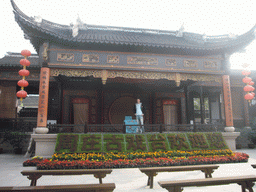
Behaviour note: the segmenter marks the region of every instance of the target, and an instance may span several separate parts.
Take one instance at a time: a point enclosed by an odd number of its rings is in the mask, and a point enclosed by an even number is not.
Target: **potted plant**
[[[15,154],[22,154],[22,149],[24,145],[26,136],[26,134],[18,132],[5,131],[3,136],[3,140],[2,143],[6,142],[10,144],[11,146],[12,144],[13,149]]]

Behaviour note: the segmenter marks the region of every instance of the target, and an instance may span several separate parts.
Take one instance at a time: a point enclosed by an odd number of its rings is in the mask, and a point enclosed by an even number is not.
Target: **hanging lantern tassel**
[[[21,58],[20,63],[23,67],[23,69],[19,71],[19,75],[22,76],[22,80],[18,81],[17,85],[21,87],[21,90],[17,92],[16,96],[19,98],[20,98],[21,103],[21,107],[23,107],[23,102],[22,104],[23,99],[27,97],[27,93],[28,92],[24,91],[24,87],[26,87],[30,84],[25,80],[25,77],[29,75],[30,73],[26,68],[28,65],[29,67],[31,63],[30,62],[27,58],[31,55],[31,52],[28,50],[22,50],[21,53],[22,56],[24,56],[24,59],[22,59]]]

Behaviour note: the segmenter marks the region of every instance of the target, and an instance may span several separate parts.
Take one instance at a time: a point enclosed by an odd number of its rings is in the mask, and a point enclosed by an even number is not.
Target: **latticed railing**
[[[49,129],[49,133],[64,133],[68,132],[75,133],[105,133],[109,132],[116,133],[126,133],[126,129],[129,128],[136,131],[139,126],[134,125],[114,124],[90,124],[86,125],[62,124],[50,124],[47,126]],[[162,124],[145,124],[147,125],[143,125],[145,132],[199,132],[223,132],[225,127],[221,124],[193,124],[195,125],[187,124],[168,125]]]
[[[49,129],[49,133],[89,133],[87,132],[93,133],[97,132],[98,133],[104,133],[108,132],[117,133],[126,133],[126,128],[136,130],[138,126],[134,125],[114,124],[89,124],[85,125],[83,124],[79,125],[69,124],[48,124],[47,126]],[[158,124],[149,124],[143,125],[145,132],[224,132],[224,126],[222,122],[214,122],[216,123],[202,124],[197,123],[193,125],[189,124],[178,124],[174,125]],[[6,118],[4,119],[0,119],[0,132],[4,132],[6,130],[25,132],[32,132],[37,126],[36,118]]]

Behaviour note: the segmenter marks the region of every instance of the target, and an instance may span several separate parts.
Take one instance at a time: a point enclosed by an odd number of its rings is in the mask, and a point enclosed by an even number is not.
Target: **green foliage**
[[[115,153],[125,151],[124,138],[124,134],[105,134],[103,140],[104,144],[103,148],[104,152],[109,152],[107,153],[111,152]]]
[[[188,139],[190,143],[191,147],[193,150],[200,149],[209,149],[209,147],[206,140],[204,133],[188,133],[187,136],[188,134]]]
[[[80,142],[81,140],[79,147],[80,150],[78,151],[83,153],[85,152],[87,153],[90,152],[102,152],[102,143],[101,134],[84,134],[80,136]]]
[[[206,136],[209,144],[209,148],[212,149],[228,149],[227,145],[221,133],[205,133]]]
[[[190,147],[187,139],[185,134],[181,133],[177,134],[178,133],[174,133],[172,134],[167,134],[167,138],[170,145],[170,149],[173,150],[190,150]]]
[[[145,135],[141,134],[126,134],[125,136],[126,152],[143,152],[148,151],[146,143]]]
[[[63,133],[59,134],[58,133],[57,138],[55,152],[60,153],[73,153],[77,152],[79,140],[79,135],[77,134],[61,134]]]
[[[256,145],[256,131],[250,131],[248,134],[248,136],[252,143]]]
[[[13,149],[18,149],[23,148],[23,147],[25,143],[26,134],[18,132],[5,131],[3,136],[3,140],[2,143],[10,143],[8,144],[12,145]]]
[[[165,134],[162,134],[158,133],[160,134],[149,134],[148,133],[147,138],[149,149],[150,152],[161,151],[168,151],[169,149],[168,141],[167,140]]]

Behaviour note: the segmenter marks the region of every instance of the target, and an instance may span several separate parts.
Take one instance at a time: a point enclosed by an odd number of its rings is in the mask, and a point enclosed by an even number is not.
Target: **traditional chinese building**
[[[153,125],[155,124],[174,125],[195,123],[204,125],[208,124],[221,123],[226,127],[234,127],[234,122],[247,127],[248,107],[246,111],[247,103],[236,101],[243,101],[243,94],[240,90],[243,85],[235,82],[230,85],[230,71],[229,56],[247,46],[255,37],[255,25],[251,30],[240,36],[209,36],[181,31],[172,31],[132,28],[105,26],[89,25],[82,22],[78,19],[75,25],[60,25],[37,17],[33,18],[26,15],[17,7],[13,0],[11,0],[16,21],[24,32],[25,38],[30,40],[38,54],[38,63],[34,63],[37,68],[35,75],[35,84],[40,85],[37,127],[45,128],[48,120],[56,120],[57,124],[71,124],[108,125],[123,124],[125,116],[134,116],[132,109],[137,97],[140,98],[146,109],[145,118],[145,124]],[[1,82],[3,82],[5,73],[1,71]],[[16,91],[16,85],[11,87]],[[39,68],[41,72],[39,81]]]

